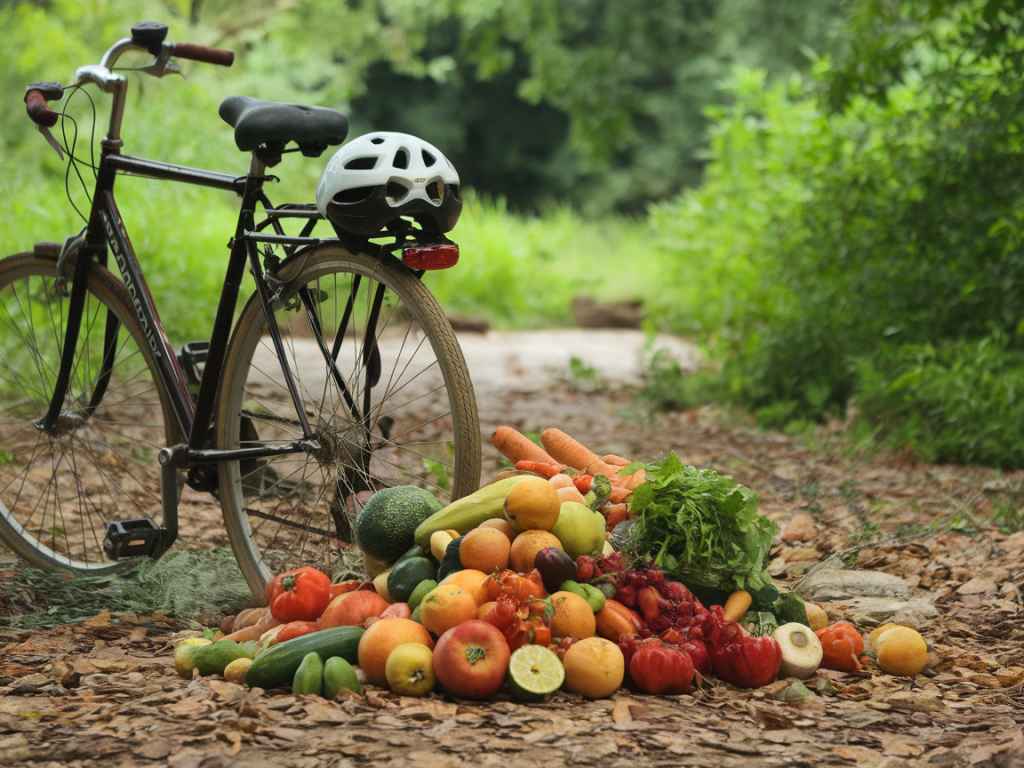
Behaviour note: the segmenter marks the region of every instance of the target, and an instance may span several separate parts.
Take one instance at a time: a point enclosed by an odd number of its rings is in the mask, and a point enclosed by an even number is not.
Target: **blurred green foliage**
[[[734,103],[712,112],[712,158],[704,187],[658,207],[652,217],[663,247],[690,258],[702,251],[707,262],[691,292],[704,300],[684,303],[671,321],[676,328],[705,332],[724,363],[719,392],[747,405],[769,426],[841,416],[850,403],[858,404],[864,425],[895,446],[911,445],[922,457],[1024,467],[1024,444],[1014,428],[1024,406],[1024,371],[1018,358],[1024,348],[1024,253],[1020,247],[1024,195],[1020,171],[1024,94],[1019,70],[1024,59],[1024,4],[1007,0],[900,3],[866,0],[855,5],[848,53],[819,61],[811,78],[765,86],[762,74],[740,69],[729,86]]]

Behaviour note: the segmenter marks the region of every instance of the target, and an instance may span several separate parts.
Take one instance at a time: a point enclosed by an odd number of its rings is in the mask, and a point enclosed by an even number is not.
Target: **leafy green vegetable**
[[[773,613],[766,611],[749,611],[740,619],[739,623],[748,630],[752,636],[760,636],[771,635],[781,625]]]
[[[666,572],[684,583],[730,591],[745,589],[752,594],[755,610],[770,610],[779,595],[764,567],[778,525],[757,512],[759,497],[755,492],[712,470],[700,470],[684,464],[672,451],[663,461],[646,467],[646,481],[634,490],[631,507],[639,516],[631,531],[630,544],[638,556],[650,558]]]
[[[779,596],[772,609],[772,613],[777,617],[780,625],[792,622],[797,622],[809,626],[806,610],[804,602],[796,593],[788,592]]]

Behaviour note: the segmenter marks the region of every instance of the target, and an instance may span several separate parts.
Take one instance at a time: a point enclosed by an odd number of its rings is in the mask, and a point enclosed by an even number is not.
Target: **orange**
[[[464,536],[459,548],[460,561],[464,568],[473,569],[486,573],[505,570],[508,566],[511,541],[503,532],[493,528],[478,528],[471,531]]]
[[[585,599],[574,593],[566,591],[558,591],[551,595],[551,602],[555,612],[551,620],[551,629],[553,637],[565,637],[572,635],[580,639],[590,638],[596,634],[596,619],[593,611]]]
[[[419,643],[433,649],[434,643],[428,631],[420,624],[410,619],[396,618],[388,618],[376,621],[366,630],[360,639],[357,651],[358,664],[368,682],[381,687],[387,687],[386,666],[387,660],[392,650],[406,643]]]
[[[927,646],[922,636],[914,629],[903,626],[893,626],[880,634],[873,642],[878,667],[884,672],[891,675],[912,677],[923,671],[927,663]]]
[[[559,491],[545,479],[532,477],[521,480],[507,492],[503,507],[505,517],[513,528],[520,531],[531,530],[549,530],[557,521],[560,509]]]
[[[593,699],[609,697],[621,686],[624,676],[624,656],[616,644],[606,639],[598,637],[591,637],[575,643],[566,651],[563,661],[565,672],[564,687],[571,692]]]
[[[510,568],[519,573],[529,574],[534,568],[534,563],[537,552],[546,547],[553,547],[561,549],[562,545],[558,538],[549,532],[542,530],[527,530],[517,536],[510,549]]]
[[[488,520],[480,524],[477,528],[490,528],[498,530],[505,534],[511,544],[517,536],[519,534],[504,517],[499,517]]]
[[[430,591],[423,599],[420,605],[420,624],[432,633],[439,636],[449,629],[465,621],[476,619],[478,607],[471,594],[455,584],[442,584]]]
[[[497,601],[489,601],[480,606],[479,607],[477,613],[477,619],[483,620],[492,609],[497,605]]]
[[[455,572],[446,577],[440,584],[455,584],[471,595],[477,606],[496,599],[501,590],[501,584],[494,576],[475,569],[464,569]]]

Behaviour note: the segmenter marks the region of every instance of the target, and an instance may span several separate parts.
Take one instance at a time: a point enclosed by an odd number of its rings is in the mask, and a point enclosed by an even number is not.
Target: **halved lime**
[[[564,667],[556,654],[547,647],[536,645],[524,645],[511,654],[509,666],[509,690],[513,697],[523,701],[534,702],[541,701],[548,695],[558,690],[564,682],[565,676]]]

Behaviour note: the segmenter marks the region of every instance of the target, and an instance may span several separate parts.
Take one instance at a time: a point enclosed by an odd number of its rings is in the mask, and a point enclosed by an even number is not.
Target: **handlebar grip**
[[[231,66],[234,59],[234,52],[232,51],[188,43],[175,43],[174,55],[181,58],[224,66]]]
[[[42,92],[38,89],[31,89],[26,92],[25,101],[28,115],[33,122],[39,125],[47,127],[55,126],[60,116],[55,112],[49,109],[45,98]]]

